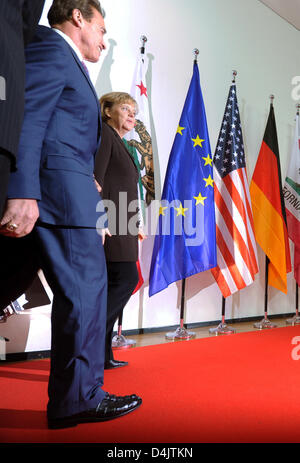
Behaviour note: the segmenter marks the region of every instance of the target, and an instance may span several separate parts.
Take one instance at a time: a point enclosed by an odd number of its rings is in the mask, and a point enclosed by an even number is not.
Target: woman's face
[[[109,118],[108,122],[112,127],[116,129],[121,136],[124,136],[125,134],[133,129],[136,123],[136,109],[134,105],[130,103],[122,103],[120,104],[114,104],[111,108],[106,110],[106,113]]]

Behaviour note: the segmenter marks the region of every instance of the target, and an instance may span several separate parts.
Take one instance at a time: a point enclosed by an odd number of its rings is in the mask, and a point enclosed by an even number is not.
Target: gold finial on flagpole
[[[193,50],[194,56],[194,60],[197,64],[199,52],[199,49],[196,48]]]
[[[237,74],[238,74],[236,70],[234,70],[232,71],[233,77],[232,83],[235,84],[236,82],[236,78]]]

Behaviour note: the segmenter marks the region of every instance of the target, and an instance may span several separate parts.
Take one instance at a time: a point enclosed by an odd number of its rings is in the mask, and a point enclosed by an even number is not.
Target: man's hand
[[[17,238],[21,238],[31,233],[37,220],[39,216],[39,211],[37,201],[33,199],[11,199],[7,201],[7,205],[2,219],[0,223],[0,234],[11,237]]]

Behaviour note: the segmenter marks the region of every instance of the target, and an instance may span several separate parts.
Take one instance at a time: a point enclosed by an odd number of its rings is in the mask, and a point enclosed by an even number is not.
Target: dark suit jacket
[[[129,204],[134,200],[137,206],[138,196],[137,184],[138,182],[138,172],[133,159],[128,151],[119,135],[112,127],[103,122],[102,141],[96,157],[95,168],[95,177],[102,188],[102,194],[103,200],[108,200],[114,202],[108,206],[108,227],[113,237],[106,237],[106,239],[104,247],[107,261],[116,262],[136,262],[138,259],[138,239],[137,234],[133,235],[129,233],[128,225],[131,220],[136,225],[137,221],[137,211],[133,204],[132,210],[128,212]],[[123,193],[123,198],[120,200],[119,192]]]
[[[51,226],[63,226],[95,228],[97,222],[102,222],[102,227],[107,226],[105,210],[93,179],[95,155],[100,144],[101,126],[101,118],[99,101],[92,84],[75,52],[59,34],[47,27],[38,26],[36,35],[32,43],[26,49],[26,106],[18,155],[18,171],[11,173],[8,191],[8,198],[37,198],[40,214],[40,221]],[[0,236],[0,254],[5,265],[0,266],[0,308],[4,307],[11,301],[23,294],[33,280],[39,267],[36,243],[31,234],[20,240],[11,239]],[[96,212],[97,206],[102,213]],[[105,264],[99,261],[99,267]]]
[[[26,97],[25,112],[18,153],[18,171],[11,174],[9,189],[9,198],[36,198],[39,202],[40,218],[42,222],[27,238],[32,237],[32,246],[41,259],[41,266],[53,293],[51,370],[48,390],[49,394],[48,417],[59,418],[72,415],[97,406],[106,394],[101,388],[103,382],[104,348],[107,293],[106,263],[101,240],[95,229],[98,216],[96,211],[99,195],[94,182],[94,157],[100,143],[101,125],[100,105],[94,88],[77,55],[65,40],[56,31],[38,25],[36,36],[26,50]],[[25,266],[31,263],[29,258]]]
[[[6,83],[6,100],[0,100],[0,147],[9,153],[12,157],[14,167],[16,155],[18,150],[19,138],[22,124],[24,109],[24,89],[25,71],[24,48],[31,40],[41,15],[44,4],[44,0],[0,0],[0,50],[1,54],[0,65],[0,76],[4,78]]]
[[[8,191],[8,198],[33,198],[39,200],[40,221],[52,225],[86,227],[94,228],[101,217],[106,217],[100,202],[99,213],[95,211],[100,198],[93,179],[95,156],[100,143],[101,123],[100,105],[94,88],[75,52],[59,34],[48,27],[38,26],[35,40],[26,48],[26,101],[24,121],[21,134],[18,156],[18,171],[12,173]]]

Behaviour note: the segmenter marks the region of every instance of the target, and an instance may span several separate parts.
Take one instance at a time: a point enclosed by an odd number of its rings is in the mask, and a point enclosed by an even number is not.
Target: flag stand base
[[[229,335],[237,333],[235,329],[226,324],[225,319],[225,314],[226,300],[223,296],[222,299],[222,316],[221,320],[222,320],[218,327],[209,329],[209,333],[216,336],[221,335]]]
[[[168,340],[174,340],[172,341],[180,340],[184,341],[185,340],[189,340],[195,337],[196,337],[196,333],[194,332],[187,331],[184,327],[184,315],[185,295],[186,279],[183,279],[182,282],[181,306],[180,319],[180,327],[177,328],[175,332],[170,332],[166,333],[165,338]]]
[[[253,324],[254,328],[261,330],[266,329],[270,329],[277,328],[277,325],[273,323],[266,317],[263,317],[265,318],[261,321]]]
[[[291,318],[286,320],[286,323],[289,325],[295,326],[296,325],[300,325],[299,307],[298,289],[298,285],[296,281],[296,309],[294,317]]]
[[[269,256],[266,256],[265,275],[265,298],[264,313],[264,317],[260,322],[254,323],[253,327],[260,330],[277,328],[277,325],[271,322],[268,318],[268,291],[269,271],[269,265],[270,261],[268,257]]]
[[[294,326],[296,325],[300,325],[300,317],[298,313],[297,312],[295,316],[291,318],[286,320],[286,324]]]
[[[165,334],[166,339],[171,340],[188,340],[195,337],[197,333],[188,331],[182,326],[181,326],[174,332],[170,332]]]
[[[113,337],[112,342],[112,348],[113,350],[126,349],[130,348],[135,347],[136,343],[136,341],[131,340],[127,340],[123,335],[119,336],[120,335],[117,335]]]
[[[120,324],[121,320],[120,318],[119,320],[118,333],[113,337],[112,342],[112,348],[113,350],[126,349],[130,348],[135,347],[136,343],[136,341],[126,339],[122,334],[122,324]]]
[[[228,335],[235,334],[236,332],[236,330],[225,323],[221,322],[218,327],[209,329],[209,333],[216,336],[221,335]]]

